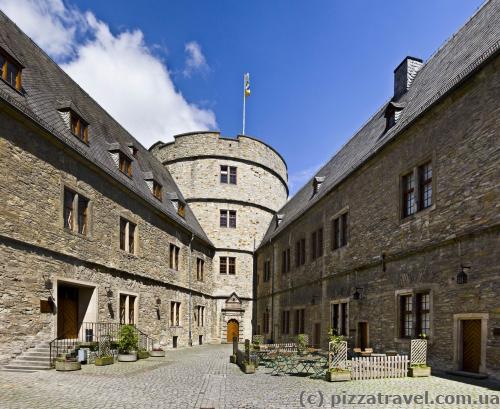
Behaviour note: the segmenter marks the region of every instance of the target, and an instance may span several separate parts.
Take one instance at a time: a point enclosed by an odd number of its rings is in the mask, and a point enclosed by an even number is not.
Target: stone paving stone
[[[500,394],[487,388],[436,377],[415,379],[411,378],[361,381],[338,384],[296,376],[271,376],[266,369],[260,368],[254,375],[245,375],[234,365],[229,363],[230,346],[224,345],[206,346],[169,351],[166,358],[151,358],[133,363],[117,363],[107,367],[84,366],[81,371],[70,373],[50,371],[31,373],[18,373],[0,372],[0,409],[82,409],[99,408],[112,409],[215,408],[240,409],[305,408],[332,407],[330,398],[331,394],[414,394],[428,391],[432,397],[438,394],[469,394],[474,398],[482,394]],[[348,405],[336,404],[337,408],[404,408],[408,407],[423,408],[499,408],[499,405],[387,405]],[[324,399],[323,405],[319,404],[320,392]]]

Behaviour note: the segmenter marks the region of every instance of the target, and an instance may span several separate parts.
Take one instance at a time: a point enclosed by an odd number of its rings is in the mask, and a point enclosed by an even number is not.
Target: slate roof
[[[0,10],[0,47],[4,49],[25,67],[22,72],[22,81],[23,89],[20,94],[0,79],[0,98],[6,101],[44,128],[69,147],[99,167],[128,189],[141,197],[151,205],[208,244],[212,245],[191,210],[186,206],[185,219],[179,216],[174,206],[168,198],[170,193],[183,198],[181,193],[170,174],[159,161],[82,89],[42,50]],[[58,110],[67,106],[77,112],[89,125],[89,145],[83,143],[71,133]],[[137,156],[132,162],[132,179],[121,173],[113,160],[109,150],[118,148],[129,155],[131,143],[138,149]],[[164,197],[162,203],[154,197],[144,179],[152,174],[163,187]]]
[[[398,105],[404,107],[396,124],[384,134],[386,124],[385,109],[391,101],[387,101],[335,155],[276,213],[283,215],[283,220],[277,227],[276,218],[272,221],[263,239],[261,246],[277,235],[309,209],[357,168],[399,134],[426,110],[453,88],[459,84],[489,58],[498,53],[500,46],[500,0],[491,0],[484,3],[462,28],[431,56],[417,74],[409,90],[397,101]],[[313,179],[319,176],[325,178],[318,193],[313,197]]]

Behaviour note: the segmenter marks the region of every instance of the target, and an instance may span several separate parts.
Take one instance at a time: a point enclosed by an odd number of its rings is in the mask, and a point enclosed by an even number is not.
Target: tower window
[[[236,185],[237,183],[237,167],[225,165],[221,165],[220,168],[220,183],[227,184],[231,184]]]
[[[236,228],[236,211],[234,210],[227,210],[224,209],[220,210],[220,227],[223,227]]]

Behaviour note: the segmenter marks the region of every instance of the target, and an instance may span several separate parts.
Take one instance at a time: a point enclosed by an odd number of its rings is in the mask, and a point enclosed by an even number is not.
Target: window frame
[[[63,210],[62,214],[63,222],[63,228],[67,231],[78,235],[82,237],[90,237],[91,217],[91,200],[85,195],[84,195],[77,190],[63,184],[62,203]],[[66,202],[67,194],[71,194],[71,198],[70,202]],[[70,222],[66,223],[68,218],[71,218]],[[82,218],[84,222],[82,225]]]
[[[163,186],[160,183],[153,179],[152,193],[155,198],[158,199],[161,203],[163,200],[162,194],[162,190]]]
[[[435,173],[436,171],[434,166],[435,162],[433,156],[428,156],[400,174],[399,179],[399,187],[400,221],[410,220],[419,213],[434,209],[436,202],[436,188],[435,184],[436,178]],[[409,213],[407,203],[409,193],[413,193],[413,213]],[[411,175],[413,182],[413,190],[409,189],[407,179]],[[430,172],[426,172],[426,167],[430,168]],[[429,197],[425,194],[429,192]]]
[[[181,302],[179,301],[171,301],[170,306],[170,327],[180,327],[182,326],[181,315]]]
[[[170,269],[175,271],[179,271],[180,250],[180,247],[178,246],[174,243],[170,243],[169,246],[169,267]]]
[[[0,78],[8,85],[17,92],[21,93],[22,89],[22,72],[24,67],[13,58],[6,52],[0,47],[0,55],[3,59],[3,62],[0,68]],[[13,67],[15,71],[15,77],[12,83],[8,78],[9,70],[9,65]]]
[[[120,150],[118,153],[119,159],[118,167],[120,172],[126,176],[130,178],[132,178],[132,161],[125,153]]]
[[[120,250],[132,255],[137,255],[138,239],[138,229],[137,224],[127,218],[123,216],[120,216],[120,221],[119,225],[120,233],[119,235],[120,239],[119,243],[120,245]]]
[[[336,251],[345,247],[348,246],[350,237],[349,226],[349,209],[347,208],[334,215],[331,219],[331,250],[335,252]]]
[[[77,114],[71,109],[69,109],[70,130],[73,135],[77,138],[84,143],[88,145],[89,144],[88,135],[88,130],[89,124],[85,121]]]
[[[332,300],[330,303],[330,327],[336,331],[338,335],[349,336],[349,321],[350,299],[345,298],[343,299]]]
[[[205,262],[203,258],[197,257],[196,261],[197,269],[197,281],[202,282],[204,281],[204,264]]]

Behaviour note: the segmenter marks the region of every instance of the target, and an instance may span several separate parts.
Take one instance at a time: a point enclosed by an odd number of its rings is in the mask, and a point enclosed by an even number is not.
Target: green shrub
[[[134,326],[130,325],[125,325],[120,328],[118,347],[120,353],[129,353],[138,349],[138,337]]]

